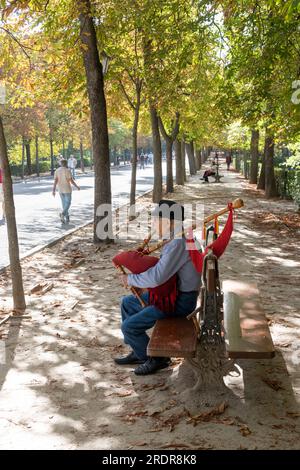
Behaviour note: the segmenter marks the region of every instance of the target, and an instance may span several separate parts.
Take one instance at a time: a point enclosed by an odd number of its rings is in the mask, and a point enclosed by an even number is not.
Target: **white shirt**
[[[70,157],[68,160],[68,167],[72,169],[75,169],[77,165],[77,159],[73,157]]]
[[[72,177],[71,173],[69,169],[65,167],[60,167],[55,171],[54,178],[58,180],[57,186],[58,188],[59,193],[71,193],[72,189],[70,181],[71,181]]]

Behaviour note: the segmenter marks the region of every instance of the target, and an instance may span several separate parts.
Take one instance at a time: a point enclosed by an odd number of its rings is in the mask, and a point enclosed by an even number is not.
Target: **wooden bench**
[[[148,345],[147,352],[148,356],[163,357],[181,357],[185,358],[194,357],[195,355],[197,344],[197,331],[193,321],[186,318],[167,318],[169,319],[157,320],[152,333],[150,341]]]
[[[219,173],[219,175],[215,174],[216,175],[209,175],[208,178],[214,178],[213,182],[220,182],[221,180],[222,177],[223,179],[224,175],[220,175]],[[204,184],[207,181],[203,181]],[[203,179],[203,177],[200,178]]]
[[[265,315],[261,308],[259,300],[259,293],[256,285],[238,281],[223,281],[224,303],[224,326],[226,331],[225,336],[225,347],[229,358],[246,358],[253,359],[272,358],[276,354]],[[195,325],[193,321],[186,318],[171,318],[157,321],[153,330],[147,351],[148,356],[173,357],[191,358],[195,356],[198,337],[198,333]]]
[[[227,354],[231,358],[244,358],[255,359],[272,358],[275,354],[274,346],[269,329],[266,317],[262,309],[259,295],[259,291],[256,284],[238,281],[227,280],[223,282],[222,288],[224,295],[224,316],[225,342]]]

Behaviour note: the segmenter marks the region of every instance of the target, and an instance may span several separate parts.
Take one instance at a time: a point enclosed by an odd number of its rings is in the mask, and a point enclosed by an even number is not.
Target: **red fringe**
[[[160,286],[153,288],[148,288],[149,294],[149,303],[157,308],[167,315],[174,313],[177,295],[177,276],[175,275],[170,278],[170,279]]]

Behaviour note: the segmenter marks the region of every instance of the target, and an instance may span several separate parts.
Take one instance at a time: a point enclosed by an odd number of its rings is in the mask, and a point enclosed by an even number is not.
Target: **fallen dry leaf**
[[[145,391],[152,390],[157,388],[164,387],[166,385],[165,382],[157,382],[159,383],[151,384],[142,384],[140,388],[141,389]]]
[[[172,432],[177,424],[182,420],[180,419],[186,416],[186,411],[184,411],[178,414],[174,414],[165,419],[161,418],[159,418],[159,422],[161,426],[170,428],[169,429],[169,432]]]
[[[240,427],[239,432],[245,437],[251,434],[251,431],[247,425],[244,425]]]
[[[189,419],[188,417],[187,423],[191,423],[195,426],[201,422],[210,421],[217,416],[218,416],[224,413],[224,412],[228,406],[227,402],[222,402],[222,403],[216,406],[210,410],[205,412],[203,412],[198,415],[193,416],[189,414]]]
[[[284,389],[281,382],[277,380],[273,380],[267,377],[262,377],[262,380],[271,388],[276,391]]]
[[[104,396],[108,397],[108,396],[125,397],[132,395],[133,391],[131,390],[126,390],[128,391],[115,392],[109,393],[105,393]]]
[[[29,292],[29,295],[34,294],[42,295],[51,290],[54,286],[55,285],[51,282],[45,283],[40,283],[31,288]]]
[[[288,411],[286,412],[286,416],[291,418],[296,419],[300,417],[300,413],[296,412],[292,412]]]

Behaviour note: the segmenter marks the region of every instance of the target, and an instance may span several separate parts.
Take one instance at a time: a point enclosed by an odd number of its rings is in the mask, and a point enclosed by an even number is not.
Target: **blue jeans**
[[[166,318],[166,315],[152,304],[144,308],[141,305],[138,299],[133,295],[122,297],[121,308],[122,322],[121,329],[124,336],[124,342],[130,346],[138,358],[142,360],[147,360],[147,346],[149,342],[149,337],[146,333],[146,331],[154,326],[156,320]],[[180,292],[176,300],[175,312],[172,315],[172,317],[184,317],[191,313],[196,308],[198,293],[196,292],[192,292],[188,293]],[[142,295],[143,301],[148,302],[149,295],[147,293]]]
[[[72,193],[60,193],[60,195],[62,203],[62,209],[63,209],[62,213],[64,217],[69,218],[69,212],[68,212],[71,205]]]
[[[74,180],[76,176],[75,172],[75,168],[69,168],[71,172],[72,177]]]

